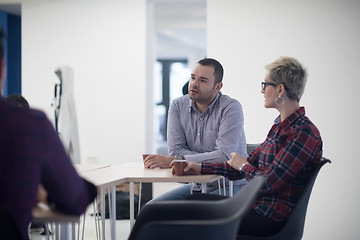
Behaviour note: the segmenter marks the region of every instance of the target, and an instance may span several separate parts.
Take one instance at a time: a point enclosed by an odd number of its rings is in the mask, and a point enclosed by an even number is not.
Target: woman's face
[[[261,90],[261,94],[262,92],[264,95],[265,100],[264,107],[267,108],[276,108],[275,99],[278,95],[277,90],[276,92],[277,87],[272,85],[265,85],[265,88]],[[273,83],[270,79],[269,72],[267,72],[265,76],[265,82]]]

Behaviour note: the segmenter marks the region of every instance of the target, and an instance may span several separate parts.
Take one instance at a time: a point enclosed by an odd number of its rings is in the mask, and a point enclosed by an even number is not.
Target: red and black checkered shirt
[[[266,182],[261,191],[260,196],[253,207],[259,214],[273,219],[276,221],[287,221],[291,215],[295,207],[300,196],[304,190],[307,182],[314,172],[322,156],[322,142],[319,131],[316,127],[305,115],[305,109],[302,107],[282,122],[278,116],[266,139],[247,159],[250,164],[246,165],[241,173],[234,169],[224,162],[220,163],[202,163],[202,174],[218,174],[223,175],[230,179],[237,179],[245,177],[248,180],[257,175],[261,175],[266,176]]]

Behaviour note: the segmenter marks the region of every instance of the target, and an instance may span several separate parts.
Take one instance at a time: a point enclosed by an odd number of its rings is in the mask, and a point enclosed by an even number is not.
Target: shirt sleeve
[[[219,162],[217,163],[202,163],[201,166],[201,174],[216,174],[221,175],[229,179],[230,180],[236,180],[244,178],[243,173],[233,168],[226,162]]]
[[[169,150],[169,155],[175,156],[176,155],[180,155],[195,154],[197,153],[190,150],[189,149],[186,140],[185,131],[182,126],[181,124],[180,115],[180,111],[175,101],[172,101],[169,108],[168,117],[168,129],[167,138]]]
[[[312,129],[309,127],[303,127],[295,130],[288,134],[288,138],[285,145],[276,155],[272,164],[261,169],[250,164],[245,166],[243,169],[245,178],[249,180],[250,179],[257,175],[267,175],[267,181],[263,188],[262,193],[270,193],[278,191],[281,188],[288,185],[292,180],[310,161],[314,159],[319,151],[319,139],[312,133]]]
[[[245,134],[243,126],[244,124],[244,119],[241,104],[237,101],[232,101],[223,109],[221,122],[218,131],[217,139],[214,139],[215,143],[215,150],[210,152],[200,152],[192,151],[187,147],[186,138],[180,122],[180,117],[177,110],[177,106],[173,103],[171,105],[169,111],[169,122],[168,127],[171,134],[168,134],[169,152],[171,154],[175,154],[184,155],[186,160],[193,162],[218,162],[230,160],[230,154],[233,152],[238,152],[240,141],[245,138]],[[244,157],[247,157],[246,149],[243,150],[245,151],[241,153]]]
[[[69,214],[82,214],[86,209],[89,203],[93,201],[97,193],[96,187],[94,185],[83,179],[78,175],[63,147],[62,143],[59,138],[52,125],[44,115],[41,123],[42,127],[41,135],[44,155],[42,164],[41,175],[41,182],[46,190],[48,195],[48,200],[50,205],[58,210],[62,211]]]

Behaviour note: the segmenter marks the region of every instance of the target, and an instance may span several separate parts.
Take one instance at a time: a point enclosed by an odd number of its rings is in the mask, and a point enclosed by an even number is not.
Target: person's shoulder
[[[237,107],[241,108],[241,103],[236,99],[224,94],[220,94],[219,97],[219,101],[220,105],[226,106]]]
[[[307,116],[303,115],[302,117],[298,118],[295,125],[296,127],[296,131],[299,132],[306,133],[309,135],[313,135],[319,137],[320,137],[320,132],[318,128],[316,126]]]
[[[26,114],[30,115],[28,116],[33,118],[35,119],[42,120],[40,121],[48,120],[47,116],[46,115],[43,111],[35,109],[28,109],[28,113]]]
[[[240,103],[238,100],[234,98],[229,96],[230,95],[222,94],[220,91],[219,94],[219,100],[226,102],[235,102]]]
[[[21,133],[33,136],[40,133],[38,132],[43,130],[51,127],[51,124],[48,119],[46,115],[42,111],[20,107],[16,105],[2,102],[0,109],[0,125],[7,126],[7,134],[12,134],[21,132]]]
[[[3,100],[2,105],[2,112],[7,114],[6,115],[10,118],[15,119],[24,119],[28,121],[36,120],[41,121],[46,120],[47,118],[46,114],[43,112],[39,110],[26,108],[18,106],[12,103],[9,103]]]
[[[172,102],[177,105],[187,105],[185,106],[189,105],[190,99],[188,94],[185,95],[174,99],[173,100]]]

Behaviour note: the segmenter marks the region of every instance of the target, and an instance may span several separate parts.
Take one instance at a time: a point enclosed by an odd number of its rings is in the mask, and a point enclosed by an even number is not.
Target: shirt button
[[[197,133],[198,136],[200,136],[200,133]]]

